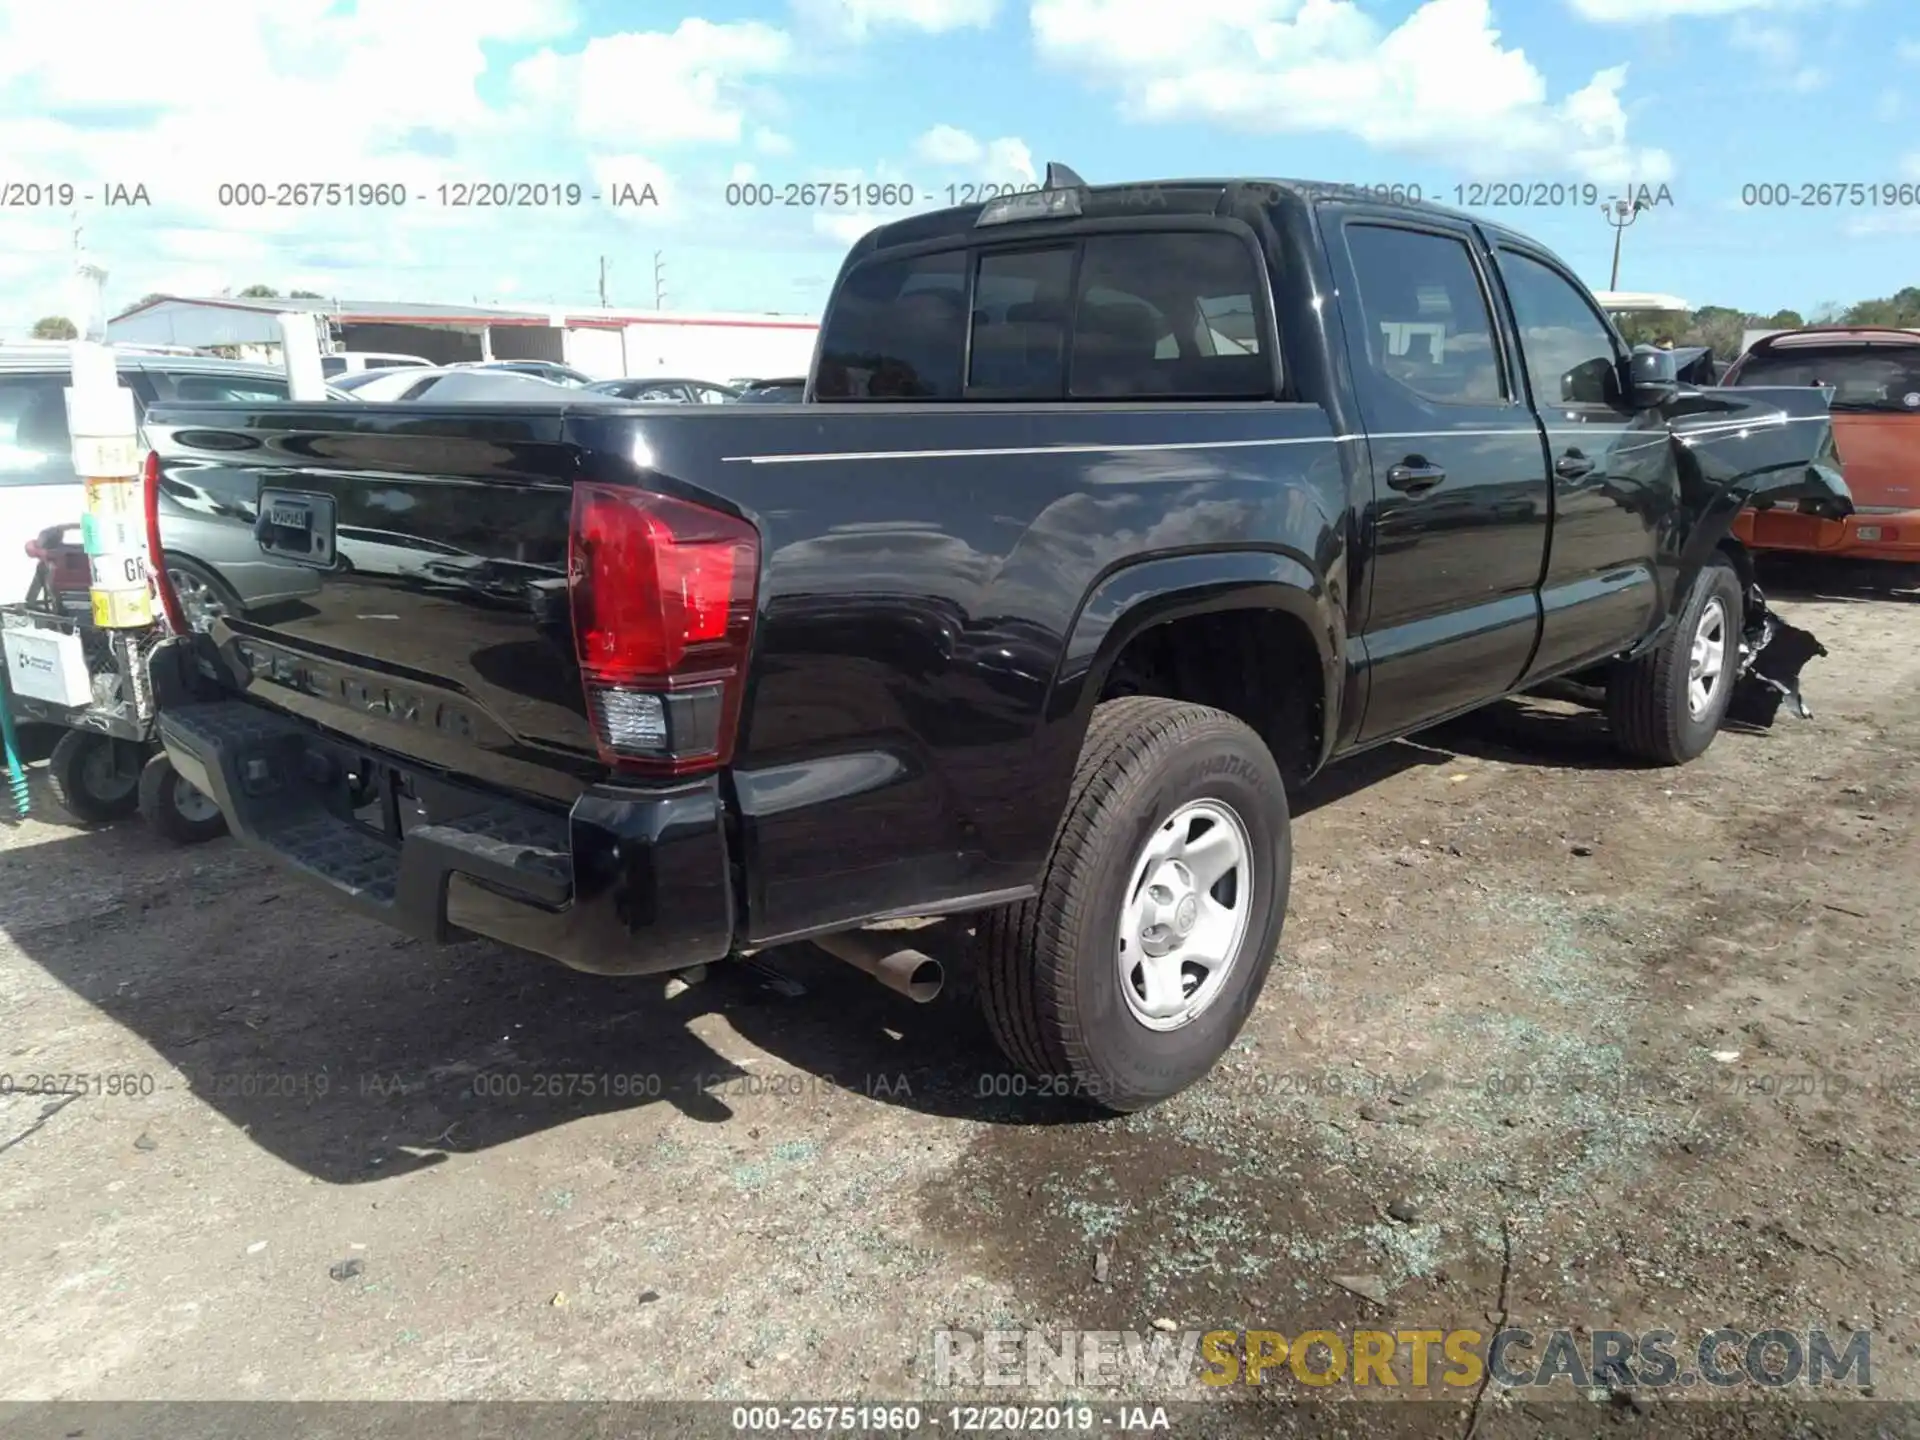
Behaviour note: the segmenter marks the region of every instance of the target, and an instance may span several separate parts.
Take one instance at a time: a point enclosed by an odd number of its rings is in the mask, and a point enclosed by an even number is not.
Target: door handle
[[[1386,474],[1387,484],[1397,491],[1409,494],[1420,494],[1440,484],[1447,477],[1444,468],[1433,465],[1416,456],[1409,456],[1406,460],[1389,468]]]
[[[1570,452],[1558,459],[1554,467],[1556,475],[1565,479],[1577,479],[1590,474],[1594,468],[1594,462],[1576,452]]]

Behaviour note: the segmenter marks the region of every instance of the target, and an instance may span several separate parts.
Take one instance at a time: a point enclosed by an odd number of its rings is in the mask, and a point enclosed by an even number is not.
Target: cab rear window
[[[1274,364],[1264,332],[1264,269],[1246,243],[1222,231],[1159,231],[979,250],[956,250],[868,263],[849,273],[838,293],[822,339],[815,398],[824,401],[1082,400],[1090,401],[1252,399],[1274,394]]]

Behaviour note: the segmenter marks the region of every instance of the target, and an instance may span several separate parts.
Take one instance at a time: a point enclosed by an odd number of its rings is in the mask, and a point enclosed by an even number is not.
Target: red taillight
[[[678,776],[724,765],[731,759],[745,681],[757,582],[759,538],[745,520],[676,499],[621,486],[579,482],[573,495],[568,587],[576,647],[588,709],[602,758],[619,769]]]
[[[173,589],[165,566],[159,520],[160,468],[157,452],[149,451],[145,462],[144,477],[144,503],[149,563],[153,580],[170,628],[175,634],[186,635],[190,630],[179,600]]]

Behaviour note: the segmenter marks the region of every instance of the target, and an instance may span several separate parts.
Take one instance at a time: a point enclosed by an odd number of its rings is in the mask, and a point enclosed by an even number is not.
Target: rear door
[[[1371,458],[1372,583],[1362,634],[1371,679],[1360,739],[1373,740],[1410,730],[1506,691],[1519,680],[1533,652],[1539,628],[1538,585],[1546,553],[1551,497],[1541,431],[1506,352],[1483,246],[1469,225],[1360,207],[1329,206],[1332,222],[1325,227],[1345,325],[1356,398]]]

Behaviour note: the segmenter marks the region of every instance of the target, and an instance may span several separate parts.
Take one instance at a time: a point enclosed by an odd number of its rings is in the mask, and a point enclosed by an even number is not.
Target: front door
[[[1526,670],[1539,630],[1538,586],[1546,556],[1551,498],[1541,426],[1527,405],[1495,322],[1485,252],[1470,225],[1418,220],[1343,207],[1331,247],[1357,400],[1370,454],[1372,494],[1363,534],[1371,534],[1371,585],[1362,633],[1370,681],[1360,736],[1364,742],[1406,732],[1508,690]]]

